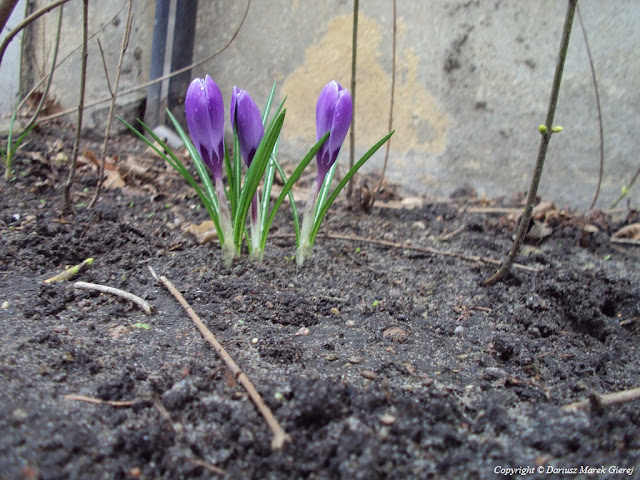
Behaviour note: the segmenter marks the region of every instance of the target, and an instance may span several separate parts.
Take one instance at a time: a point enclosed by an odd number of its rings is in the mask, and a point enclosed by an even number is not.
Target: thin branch
[[[79,273],[84,271],[93,264],[93,258],[87,258],[82,262],[64,271],[63,272],[43,281],[46,283],[58,282],[68,280]]]
[[[113,96],[113,90],[111,86],[110,79],[108,71],[108,68],[106,64],[106,60],[102,46],[99,38],[97,38],[97,41],[105,75],[108,90],[112,98]]]
[[[31,88],[21,101],[17,108],[18,110],[22,109],[25,103],[31,96],[40,86],[44,82],[49,80],[50,75],[45,75]],[[125,1],[120,8],[113,17],[106,22],[88,38],[91,40],[96,36],[108,26],[117,18],[124,7],[126,0]],[[82,48],[82,43],[68,53],[59,63],[55,64],[54,70],[61,66],[65,62],[74,54],[77,50]],[[70,112],[76,111],[73,108]]]
[[[324,235],[327,238],[344,240],[382,245],[400,249],[409,250],[440,256],[445,256],[459,258],[467,261],[491,264],[500,265],[500,261],[494,259],[464,254],[448,251],[444,251],[428,247],[415,246],[388,241],[350,235],[346,235],[333,233],[328,233]],[[539,273],[540,269],[516,263],[512,266],[519,269],[535,273]]]
[[[579,5],[577,5],[577,11],[579,23],[581,28],[589,62],[594,88],[597,109],[598,117],[599,133],[600,143],[599,145],[600,159],[598,181],[595,193],[591,204],[589,210],[593,210],[598,198],[602,181],[604,166],[604,145],[603,126],[599,91],[594,64],[588,41],[585,27],[583,22]]]
[[[101,162],[98,181],[94,195],[88,207],[92,208],[95,204],[100,194],[103,183],[107,149],[110,137],[111,130],[121,74],[124,57],[128,47],[129,43],[133,17],[133,1],[129,0],[126,23],[121,45],[113,91],[109,82],[109,76],[105,66],[105,73],[112,99],[110,105],[106,129],[102,147],[101,158]],[[104,56],[101,48],[101,54],[104,62]]]
[[[640,387],[633,389],[601,395],[595,394],[594,392],[589,400],[580,401],[562,407],[563,410],[570,412],[586,409],[591,406],[600,407],[612,406],[637,400],[640,400]]]
[[[392,76],[391,83],[390,106],[388,130],[390,133],[393,129],[393,113],[395,88],[396,72],[396,47],[397,27],[396,4],[396,0],[393,0],[393,26],[392,55]],[[370,209],[374,206],[375,200],[381,189],[385,175],[390,151],[391,137],[387,142],[382,172],[378,184],[374,191],[369,204],[367,208]]]
[[[181,305],[205,338],[213,347],[237,380],[245,389],[258,410],[262,415],[273,434],[271,445],[273,450],[280,450],[290,439],[249,379],[226,351],[213,334],[204,324],[183,296],[167,278],[163,276],[158,276],[149,265],[149,269],[153,277],[159,282],[165,286]]]
[[[83,0],[83,41],[81,69],[80,89],[76,130],[72,154],[72,160],[68,177],[63,190],[64,209],[67,214],[72,213],[71,198],[71,188],[73,184],[77,162],[82,125],[84,105],[84,101],[86,80],[88,31],[88,0]]]
[[[103,285],[79,281],[73,284],[75,288],[97,291],[102,293],[106,293],[120,297],[132,302],[139,306],[144,312],[150,315],[154,310],[150,304],[141,298],[123,290]]]
[[[93,404],[100,405],[107,405],[117,407],[130,407],[135,405],[145,400],[140,399],[138,400],[124,401],[115,401],[103,400],[99,398],[91,397],[75,394],[68,394],[63,396],[66,400],[77,401],[81,401]]]
[[[541,177],[548,146],[553,130],[553,120],[555,113],[570,36],[577,3],[577,0],[568,0],[567,9],[552,88],[545,124],[545,128],[540,129],[541,138],[535,167],[524,211],[520,221],[515,240],[507,257],[496,273],[483,282],[484,286],[493,284],[508,273],[519,253],[529,227],[537,192]]]
[[[230,39],[223,47],[206,57],[180,69],[136,86],[123,91],[118,95],[121,97],[134,93],[140,90],[148,88],[151,85],[162,82],[175,76],[197,67],[209,61],[226,50],[233,42],[239,33],[246,19],[252,0],[248,0],[247,6],[242,19],[236,30]],[[46,117],[39,120],[42,122],[59,118],[74,112],[76,109],[68,109]],[[111,101],[110,96],[92,102],[85,105],[86,109]]]
[[[358,22],[359,0],[354,0],[353,13],[352,47],[351,81],[350,86],[353,108],[352,120],[350,134],[350,158],[349,169],[353,168],[355,155],[355,130],[356,108],[356,82],[357,60],[357,36]],[[351,201],[353,186],[353,179],[349,181],[347,188],[347,199]]]
[[[57,7],[69,1],[70,0],[56,0],[51,4],[40,9],[27,17],[8,33],[0,46],[0,64],[1,64],[5,52],[9,44],[15,36],[27,26],[41,16],[47,13]]]
[[[61,29],[64,5],[61,5],[59,11],[58,22],[54,46],[53,56],[49,73],[45,78],[47,78],[47,82],[39,102],[27,125],[23,128],[26,132],[36,121],[38,116],[43,108],[51,86],[54,72],[55,71],[61,33]],[[18,112],[25,100],[17,106]],[[28,96],[24,99],[28,98]]]
[[[638,177],[640,174],[640,166],[638,169],[632,177],[628,185],[625,186],[621,194],[618,198],[610,207],[611,209],[615,208],[622,199],[627,195],[629,191],[636,181]]]

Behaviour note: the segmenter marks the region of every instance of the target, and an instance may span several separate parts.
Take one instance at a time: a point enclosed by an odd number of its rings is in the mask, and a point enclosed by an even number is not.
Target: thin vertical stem
[[[568,4],[559,51],[545,124],[546,128],[540,132],[541,138],[535,167],[525,207],[513,245],[507,257],[497,272],[482,283],[486,286],[494,283],[508,273],[519,253],[528,229],[543,168],[548,146],[552,133],[552,126],[558,99],[562,76],[569,43],[574,16],[578,0],[568,0]]]
[[[117,67],[113,90],[112,92],[110,84],[109,89],[112,96],[108,116],[106,129],[102,147],[99,177],[95,193],[89,205],[89,209],[94,206],[100,194],[104,179],[104,174],[106,159],[106,154],[114,115],[115,103],[117,98],[119,85],[124,57],[128,47],[132,25],[133,15],[133,1],[129,0],[125,30],[123,34],[120,51],[120,55]],[[109,76],[105,67],[105,74],[109,83]]]
[[[390,107],[388,128],[389,132],[393,130],[393,116],[394,100],[396,71],[396,47],[397,27],[396,4],[396,0],[393,0],[393,28],[392,51],[392,73],[391,82]],[[387,141],[384,161],[381,176],[372,196],[368,207],[369,209],[373,207],[377,196],[381,189],[385,175],[389,157],[391,138]]]
[[[72,162],[70,168],[69,175],[63,189],[64,211],[68,214],[72,212],[71,199],[70,191],[74,180],[82,128],[84,103],[86,80],[87,56],[88,30],[88,0],[83,0],[83,41],[81,65],[81,74],[77,123],[75,137],[72,155]]]
[[[582,18],[579,6],[577,6],[577,13],[579,22],[583,36],[588,58],[594,87],[598,118],[600,143],[599,147],[600,159],[598,181],[595,193],[591,204],[589,210],[593,210],[598,198],[602,181],[604,166],[604,146],[603,127],[599,92],[595,69],[592,56],[589,45],[586,32]]]
[[[357,32],[358,22],[359,0],[354,0],[353,17],[352,55],[351,81],[350,86],[353,109],[352,120],[350,134],[350,169],[354,167],[355,149],[355,132],[356,106],[356,81],[357,59]],[[350,181],[347,188],[347,198],[350,200],[352,196],[352,182]]]

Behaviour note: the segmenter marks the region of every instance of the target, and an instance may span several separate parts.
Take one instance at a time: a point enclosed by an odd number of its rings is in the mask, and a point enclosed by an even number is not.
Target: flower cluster
[[[172,165],[194,189],[211,217],[223,250],[223,256],[227,265],[240,254],[245,238],[249,239],[248,246],[251,256],[258,260],[262,258],[270,226],[279,207],[288,196],[296,233],[296,260],[300,265],[309,257],[320,226],[329,208],[339,193],[359,168],[389,139],[393,132],[384,137],[358,161],[329,195],[337,158],[351,123],[353,112],[352,100],[348,91],[335,81],[329,82],[320,93],[316,109],[316,124],[317,142],[302,159],[288,179],[277,159],[278,139],[285,120],[286,109],[281,104],[267,125],[275,89],[274,83],[262,116],[258,107],[247,91],[233,87],[229,112],[234,138],[232,159],[224,140],[225,111],[223,97],[218,85],[208,76],[193,80],[187,91],[185,102],[185,112],[190,139],[170,111],[166,112],[188,150],[200,179],[198,183],[181,161],[151,129],[141,122],[142,126],[161,147],[155,145],[127,124],[141,138]],[[301,227],[291,189],[313,158],[317,160],[317,172],[304,213]],[[282,179],[283,187],[275,202],[270,206],[270,194],[276,172]],[[262,198],[257,188],[262,183]]]

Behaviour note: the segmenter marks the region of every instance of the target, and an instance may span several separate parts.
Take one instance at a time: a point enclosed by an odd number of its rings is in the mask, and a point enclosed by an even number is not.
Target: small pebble
[[[359,356],[353,356],[349,358],[348,361],[353,364],[357,364],[362,363],[363,359],[364,361],[363,357]]]
[[[371,370],[365,369],[361,371],[361,375],[365,378],[370,380],[374,380],[378,378],[378,375],[374,372]]]
[[[386,413],[380,417],[380,422],[384,425],[391,425],[395,423],[396,419],[393,415]]]
[[[507,376],[508,374],[506,371],[500,368],[494,367],[487,367],[485,370],[485,376],[489,377],[498,378],[503,378]]]
[[[460,325],[454,329],[454,334],[459,335],[461,335],[464,331],[464,327],[463,327]]]
[[[1,308],[6,310],[7,309],[8,309],[10,305],[9,301],[4,301],[1,306]]]
[[[254,337],[251,341],[251,343],[255,345],[256,344],[260,341],[259,340],[257,337]]]
[[[345,323],[345,326],[348,328],[354,327],[355,325],[355,321],[351,320],[347,320]]]
[[[305,336],[309,335],[310,331],[309,328],[305,327],[301,327],[295,334],[295,336]]]
[[[64,333],[68,332],[69,329],[68,326],[64,325],[57,325],[52,328],[53,332],[58,333]]]

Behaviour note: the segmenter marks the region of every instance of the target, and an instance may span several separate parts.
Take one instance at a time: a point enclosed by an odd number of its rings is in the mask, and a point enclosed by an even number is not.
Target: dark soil
[[[558,215],[546,221],[554,232],[542,242],[528,245],[518,261],[540,272],[519,269],[492,287],[480,286],[496,265],[362,241],[318,238],[311,261],[297,269],[288,210],[282,208],[261,265],[244,256],[225,269],[217,243],[199,245],[182,227],[207,217],[182,182],[156,158],[152,163],[161,174],[149,179],[129,178],[127,187],[106,190],[94,209],[87,209],[98,174],[91,164],[80,166],[74,188],[75,215],[62,216],[62,185],[69,167],[56,161],[56,149],[70,156],[69,132],[39,131],[16,160],[14,180],[0,183],[0,302],[0,479],[191,479],[225,477],[239,479],[406,479],[410,478],[489,479],[505,477],[500,468],[557,468],[554,474],[523,473],[522,478],[640,478],[640,402],[565,412],[563,405],[639,386],[640,276],[637,247],[613,248],[608,239],[617,228],[639,220],[634,211],[618,219],[604,215],[587,230],[578,216]],[[511,245],[513,218],[466,211],[482,202],[464,197],[411,209],[376,208],[369,214],[348,211],[339,201],[331,210],[322,231],[402,243],[500,260]],[[292,439],[282,451],[271,451],[271,432],[248,397],[170,293],[150,276],[148,265],[174,283],[252,381]],[[75,279],[116,287],[144,297],[157,311],[148,317],[135,305],[117,297],[73,288]],[[42,281],[92,256],[94,264],[70,282],[47,284]],[[130,153],[145,157],[141,144],[124,136],[113,147],[123,160]],[[120,406],[67,399],[70,393],[107,401],[134,401]],[[591,476],[563,469],[605,467]],[[436,238],[459,229],[446,243]],[[219,476],[207,466],[225,470]],[[616,473],[613,467],[636,470]]]

